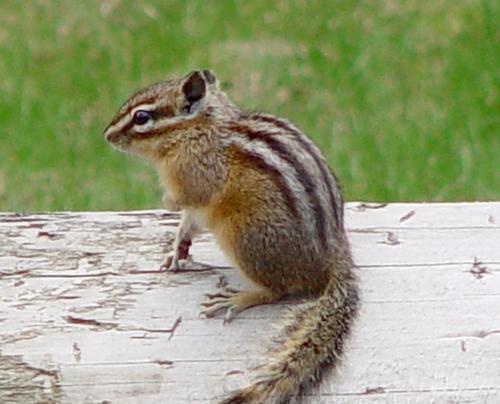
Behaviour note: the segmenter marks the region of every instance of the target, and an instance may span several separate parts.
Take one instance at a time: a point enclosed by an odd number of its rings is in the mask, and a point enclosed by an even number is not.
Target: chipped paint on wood
[[[0,350],[0,402],[5,404],[10,403],[59,403],[62,397],[59,375],[58,369],[37,368],[23,361],[21,355],[2,355]]]
[[[197,315],[203,295],[227,284],[245,288],[244,281],[232,270],[207,232],[196,238],[192,251],[195,259],[188,272],[175,274],[160,272],[158,268],[173,239],[179,215],[159,211],[30,214],[0,213],[0,403],[207,403],[249,380],[251,368],[263,360],[270,340],[278,335],[279,321],[286,313],[288,303],[256,308],[241,314],[233,323],[224,326],[221,319],[204,319]],[[498,403],[500,395],[500,309],[500,258],[500,203],[426,204],[389,204],[353,203],[346,206],[346,221],[361,280],[363,305],[343,366],[309,401],[316,403],[366,404],[383,403]]]

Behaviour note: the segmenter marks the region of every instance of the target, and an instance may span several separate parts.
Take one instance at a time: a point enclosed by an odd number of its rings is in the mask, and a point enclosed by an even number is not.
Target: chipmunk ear
[[[188,104],[191,105],[200,100],[205,96],[206,92],[206,80],[202,72],[198,71],[192,71],[187,77],[184,82],[182,86],[182,91]]]
[[[215,76],[213,72],[210,70],[206,69],[202,71],[206,81],[210,84],[214,84],[217,81]]]

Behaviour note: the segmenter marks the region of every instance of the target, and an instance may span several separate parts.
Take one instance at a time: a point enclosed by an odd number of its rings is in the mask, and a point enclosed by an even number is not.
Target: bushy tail
[[[348,251],[335,266],[334,272],[323,294],[316,302],[299,307],[294,316],[293,321],[289,326],[285,328],[286,338],[271,354],[270,362],[259,369],[256,382],[245,388],[232,392],[220,404],[285,404],[298,397],[319,384],[325,373],[336,366],[344,349],[345,342],[358,309],[358,292],[356,279],[352,270],[353,264]]]

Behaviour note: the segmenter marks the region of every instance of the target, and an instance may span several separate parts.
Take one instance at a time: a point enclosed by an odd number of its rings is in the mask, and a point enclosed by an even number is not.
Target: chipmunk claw
[[[160,266],[160,271],[166,271],[175,273],[180,272],[188,267],[192,262],[192,257],[189,253],[189,250],[192,243],[191,239],[187,238],[180,241],[174,246],[174,250],[167,254],[165,258]]]
[[[204,295],[208,298],[200,304],[203,307],[200,312],[208,318],[214,317],[219,312],[225,310],[224,323],[225,324],[229,323],[240,311],[237,299],[238,295],[242,292],[233,288],[225,288],[224,291],[213,293],[208,293]]]
[[[183,270],[187,269],[192,262],[192,256],[190,255],[183,259],[176,259],[173,253],[167,255],[160,266],[159,270],[162,271],[176,273],[182,272]]]

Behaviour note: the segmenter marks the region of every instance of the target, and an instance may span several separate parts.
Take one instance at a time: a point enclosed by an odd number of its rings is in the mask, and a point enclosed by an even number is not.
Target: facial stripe
[[[289,132],[295,135],[296,139],[306,151],[314,160],[321,174],[322,179],[327,188],[329,199],[333,210],[333,214],[337,225],[341,228],[343,227],[343,202],[337,189],[338,187],[338,183],[332,172],[331,178],[329,175],[329,169],[317,151],[315,151],[313,146],[305,137],[301,132],[290,124],[273,116],[260,114],[250,114],[248,118],[261,121],[272,124],[281,129]]]
[[[136,132],[132,134],[132,138],[137,139],[147,139],[156,137],[161,135],[167,132],[172,132],[177,130],[188,129],[193,127],[193,125],[196,125],[196,121],[201,117],[197,116],[189,117],[183,116],[173,116],[175,117],[161,119],[155,122],[153,128],[147,131],[142,133]],[[122,129],[123,133],[132,128],[134,125],[132,121]]]
[[[175,116],[175,112],[170,105],[166,104],[162,105],[158,105],[156,109],[155,108],[155,113],[154,117],[155,119],[173,117]]]
[[[139,105],[138,105],[135,107],[130,109],[130,118],[131,116],[132,118],[136,111],[142,110],[147,111],[155,111],[156,107],[156,104],[152,103],[143,103]]]
[[[166,117],[174,117],[175,113],[171,106],[167,104],[163,103],[158,103],[156,104],[142,104],[135,107],[130,111],[130,117],[132,118],[136,111],[143,110],[153,112],[153,116],[155,120]]]
[[[144,104],[144,103],[132,108],[128,108],[126,113],[120,114],[119,119],[115,119],[108,127],[105,131],[105,133],[120,132],[124,132],[131,128],[134,125],[132,121],[133,115],[136,111],[141,109],[145,110],[150,111],[154,110],[154,104]]]
[[[104,133],[106,137],[110,134],[112,133],[121,132],[125,132],[133,126],[132,120],[128,117],[117,121],[115,124],[111,124],[105,129]]]
[[[134,102],[126,101],[120,108],[118,113],[117,114],[110,123],[108,127],[114,126],[116,124],[124,117],[129,115],[131,110],[134,109],[138,102]],[[154,102],[157,98],[158,97],[152,95],[141,100],[141,104],[143,105],[154,104]]]
[[[327,238],[326,221],[326,216],[322,206],[320,197],[316,188],[314,180],[306,168],[296,156],[291,152],[287,146],[283,143],[274,135],[268,132],[256,130],[248,126],[237,123],[232,123],[227,127],[230,131],[242,134],[251,142],[256,140],[263,142],[286,163],[294,172],[296,180],[300,183],[308,198],[313,210],[316,229],[319,239],[322,243],[326,243]]]
[[[121,119],[112,124],[105,130],[105,134],[113,132],[126,132],[134,126],[133,117],[136,111],[143,110],[153,112],[153,118],[155,121],[151,129],[139,134],[137,135],[148,135],[146,137],[152,137],[160,132],[155,129],[160,129],[161,126],[165,126],[165,122],[168,125],[173,123],[171,118],[173,117],[175,113],[172,108],[168,105],[145,104],[142,104],[130,109],[128,113],[121,116]],[[170,119],[159,119],[161,118],[170,118]],[[150,134],[153,130],[155,132]]]

